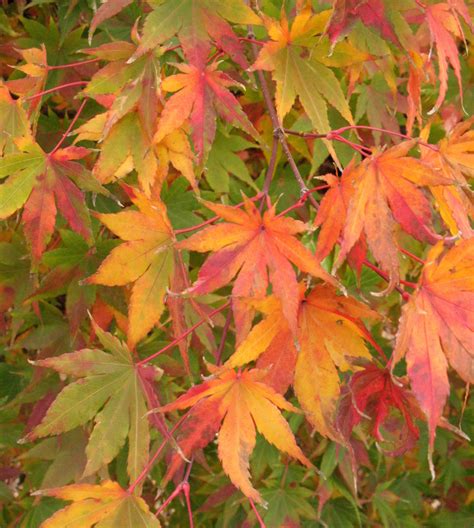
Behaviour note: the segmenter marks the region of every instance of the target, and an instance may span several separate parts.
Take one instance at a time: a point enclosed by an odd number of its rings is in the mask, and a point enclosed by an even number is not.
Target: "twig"
[[[53,149],[48,155],[51,156],[59,149],[74,126],[78,119],[86,103],[87,103],[87,99],[84,99],[68,127],[57,144]]]
[[[203,318],[172,341],[167,345],[153,354],[136,363],[136,366],[140,366],[145,364],[151,361],[163,353],[172,348],[183,339],[193,332],[198,327],[207,322],[215,315],[223,310],[230,305],[230,301],[220,307],[214,310],[208,314],[206,318]]]

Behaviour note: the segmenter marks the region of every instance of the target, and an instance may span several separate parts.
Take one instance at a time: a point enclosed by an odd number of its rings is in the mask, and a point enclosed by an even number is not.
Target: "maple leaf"
[[[152,515],[145,501],[121,488],[119,484],[109,480],[105,480],[100,485],[88,484],[75,484],[59,488],[54,488],[37,491],[36,495],[53,497],[67,501],[73,501],[71,504],[59,510],[41,524],[39,528],[61,528],[70,527],[91,528],[92,526],[130,528],[159,528],[161,523]]]
[[[348,384],[344,389],[339,405],[337,419],[338,428],[348,442],[354,428],[361,422],[364,417],[371,419],[371,428],[372,434],[377,441],[381,443],[389,442],[393,448],[389,451],[384,449],[385,453],[391,456],[398,456],[413,448],[419,437],[419,431],[412,418],[422,418],[423,416],[413,396],[402,380],[398,379],[395,384],[390,371],[380,369],[374,365],[368,365],[361,371],[355,373]],[[397,410],[401,415],[401,421],[394,419],[392,410]]]
[[[330,40],[333,45],[347,34],[355,22],[359,20],[366,26],[378,29],[383,38],[389,40],[398,45],[400,44],[392,25],[386,16],[386,10],[383,0],[335,0],[331,19],[326,30]]]
[[[148,195],[154,190],[159,191],[169,172],[170,165],[184,175],[193,188],[197,188],[193,167],[193,155],[186,134],[182,129],[178,129],[165,136],[161,141],[155,144],[146,135],[137,112],[131,112],[115,123],[106,131],[107,123],[109,119],[109,111],[95,116],[74,131],[78,134],[75,143],[86,140],[101,141],[101,147],[100,154],[92,172],[99,182],[106,184],[124,177],[134,169],[137,171],[138,180],[143,191]]]
[[[26,113],[22,107],[19,100],[14,100],[11,96],[9,91],[4,84],[0,83],[0,155],[6,155],[18,152],[18,148],[15,143],[15,139],[20,138],[26,140],[33,141],[31,134],[30,127]]]
[[[142,40],[135,56],[135,58],[163,43],[177,34],[184,49],[188,53],[199,46],[208,46],[209,37],[213,39],[218,47],[225,51],[236,62],[245,69],[248,65],[241,44],[226,20],[236,24],[261,24],[260,18],[241,0],[228,0],[224,2],[217,0],[166,0],[159,5],[148,15],[144,26]]]
[[[96,29],[100,24],[118,14],[129,5],[134,1],[132,0],[106,0],[100,6],[95,13],[93,18],[90,24],[89,31],[89,44],[91,43],[93,35]]]
[[[94,275],[90,276],[87,282],[109,286],[122,286],[133,282],[129,306],[128,342],[132,347],[151,330],[159,321],[164,309],[164,298],[172,276],[174,267],[173,245],[174,239],[173,231],[166,214],[166,209],[163,203],[156,200],[152,201],[143,194],[133,188],[124,186],[134,204],[138,207],[138,211],[130,209],[118,213],[97,215],[101,222],[125,242],[113,249]]]
[[[305,231],[306,227],[303,222],[287,217],[277,216],[274,205],[262,215],[253,202],[244,198],[244,210],[203,201],[205,206],[227,222],[208,227],[176,245],[177,249],[184,249],[202,252],[215,251],[201,267],[196,283],[186,292],[196,294],[204,294],[224,286],[237,275],[232,291],[234,298],[234,311],[238,328],[242,333],[250,322],[247,310],[238,303],[240,297],[264,297],[268,287],[268,272],[275,295],[281,300],[283,312],[292,330],[296,331],[296,325],[298,305],[298,288],[296,275],[291,262],[301,271],[335,284],[335,279],[323,270],[312,253],[294,236]]]
[[[371,358],[364,341],[368,335],[360,318],[378,319],[377,314],[354,299],[338,296],[332,287],[325,285],[317,285],[306,298],[304,294],[304,288],[300,285],[298,310],[297,333],[293,336],[282,310],[282,304],[274,295],[257,303],[257,308],[265,314],[264,319],[253,328],[247,337],[238,347],[226,364],[229,367],[236,367],[258,359],[257,367],[268,372],[264,380],[281,393],[285,392],[291,382],[297,397],[311,424],[323,435],[338,438],[332,424],[335,417],[335,407],[340,390],[339,376],[336,366],[341,370],[349,370],[351,358]]]
[[[270,387],[261,382],[265,373],[257,369],[236,372],[232,370],[228,370],[201,384],[192,388],[173,402],[160,408],[161,412],[186,409],[202,402],[205,410],[209,410],[214,402],[213,413],[203,413],[203,406],[198,411],[206,425],[202,424],[199,431],[208,427],[204,437],[210,441],[213,437],[212,430],[220,427],[218,441],[218,454],[224,470],[234,484],[248,497],[258,502],[263,502],[261,496],[251,485],[249,471],[249,458],[255,446],[256,438],[256,429],[272,444],[280,450],[292,456],[308,467],[313,467],[298,446],[289,426],[280,413],[279,409],[295,412],[300,412]],[[201,438],[194,433],[194,439],[182,444],[188,454],[196,441],[203,447]]]
[[[403,308],[393,360],[393,366],[402,358],[406,359],[408,376],[415,396],[428,421],[429,433],[429,452],[432,453],[436,428],[440,420],[449,391],[449,383],[447,375],[448,362],[467,383],[474,382],[474,365],[472,355],[472,345],[474,338],[474,282],[472,276],[472,270],[474,263],[474,239],[463,240],[443,254],[444,247],[441,242],[434,246],[429,253],[417,290]]]
[[[90,152],[86,148],[69,147],[47,154],[35,143],[27,143],[22,146],[22,152],[5,156],[0,162],[0,178],[10,176],[0,188],[0,219],[5,219],[14,213],[24,205],[24,209],[22,218],[26,236],[30,243],[34,260],[39,260],[54,229],[58,208],[72,229],[80,234],[87,240],[91,240],[89,213],[82,193],[70,179],[86,187],[91,183],[87,171],[76,160],[82,158]]]
[[[200,53],[196,52],[188,64],[176,64],[181,73],[166,77],[163,81],[161,87],[165,92],[177,92],[167,100],[161,115],[154,141],[159,143],[166,136],[182,126],[189,117],[192,130],[192,136],[195,149],[201,162],[210,148],[216,133],[216,115],[235,126],[240,128],[252,135],[259,136],[233,94],[227,89],[233,86],[243,87],[224,72],[218,70],[218,62],[206,65],[207,50],[203,49]]]
[[[430,189],[434,196],[441,216],[453,235],[459,235],[467,239],[474,235],[474,231],[471,227],[470,218],[474,217],[474,208],[472,202],[472,193],[465,178],[474,176],[474,132],[472,128],[474,117],[464,122],[459,124],[450,132],[449,136],[439,142],[439,150],[435,151],[422,147],[422,159],[436,171],[443,175],[446,179],[451,181],[451,185],[433,186]]]
[[[440,90],[434,106],[427,114],[432,114],[438,110],[445,98],[448,86],[448,65],[451,64],[458,82],[459,90],[462,102],[463,96],[463,92],[458,47],[455,38],[464,39],[460,17],[464,19],[471,29],[474,29],[471,18],[467,9],[463,2],[457,2],[439,3],[425,6],[425,14],[432,41],[435,45],[438,59],[438,75],[440,83]]]
[[[368,246],[383,270],[389,273],[390,281],[387,291],[391,290],[399,281],[399,266],[395,227],[397,222],[407,233],[424,242],[435,243],[441,238],[433,231],[432,224],[430,203],[418,186],[445,185],[451,181],[430,169],[429,165],[417,159],[405,156],[413,145],[413,141],[408,141],[391,148],[382,153],[377,153],[366,159],[350,173],[353,180],[354,192],[349,202],[339,257],[336,264],[340,263],[365,232]]]
[[[132,481],[136,479],[148,461],[149,431],[148,420],[145,416],[147,409],[141,377],[159,377],[160,370],[150,367],[135,367],[130,350],[119,340],[110,334],[103,331],[94,323],[94,330],[102,345],[108,352],[95,349],[85,349],[37,361],[36,365],[53,369],[62,374],[78,378],[63,389],[52,403],[42,421],[25,438],[30,441],[37,438],[64,433],[88,422],[93,418],[95,422],[86,449],[87,462],[83,476],[88,476],[96,472],[115,458],[128,437],[129,454],[127,471]]]
[[[252,69],[271,71],[276,84],[276,104],[278,116],[281,123],[291,109],[297,96],[300,100],[315,129],[319,133],[326,133],[331,129],[328,118],[326,101],[337,109],[348,122],[353,123],[351,112],[338,80],[332,71],[313,57],[312,52],[309,57],[301,55],[315,44],[314,35],[322,32],[327,18],[326,13],[313,16],[310,9],[304,9],[295,17],[290,30],[286,14],[282,12],[281,22],[267,17],[263,19],[272,40],[263,46]],[[327,144],[333,154],[332,148],[329,142]]]

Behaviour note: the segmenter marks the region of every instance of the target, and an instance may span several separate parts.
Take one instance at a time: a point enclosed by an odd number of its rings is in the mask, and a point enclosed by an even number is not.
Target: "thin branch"
[[[131,484],[127,490],[127,493],[131,494],[147,475],[158,457],[161,453],[169,440],[168,438],[165,438],[149,461],[135,481]],[[179,428],[187,417],[190,411],[187,411],[169,431],[170,437]]]
[[[207,322],[215,315],[223,310],[230,305],[230,301],[219,307],[214,310],[208,314],[206,318],[203,318],[172,341],[167,345],[153,354],[136,363],[136,366],[140,366],[145,364],[151,361],[163,353],[172,348],[182,340],[190,334],[197,328],[203,324]]]
[[[272,150],[271,155],[266,174],[262,191],[263,195],[260,205],[260,212],[262,212],[265,202],[269,194],[270,185],[275,171],[278,151],[278,143],[279,145],[278,137],[274,134],[272,144]]]
[[[49,156],[52,156],[61,146],[73,128],[84,108],[87,102],[87,99],[84,99],[68,127],[57,144],[49,154]]]

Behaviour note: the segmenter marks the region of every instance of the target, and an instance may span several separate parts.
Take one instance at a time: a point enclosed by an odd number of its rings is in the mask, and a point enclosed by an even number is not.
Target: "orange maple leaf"
[[[441,237],[434,232],[432,226],[432,214],[429,202],[418,186],[445,185],[451,181],[432,170],[426,163],[406,155],[414,144],[413,140],[400,144],[382,153],[378,153],[365,160],[351,172],[354,191],[349,202],[339,257],[336,264],[339,265],[365,232],[368,245],[375,259],[379,262],[382,269],[390,274],[389,291],[399,282],[399,263],[395,228],[397,223],[408,233],[419,240],[435,244]]]
[[[167,77],[163,81],[161,87],[165,92],[177,92],[168,99],[161,115],[154,141],[159,143],[166,136],[182,126],[185,121],[189,118],[191,124],[194,146],[199,158],[203,159],[214,139],[216,131],[216,114],[226,121],[253,135],[259,135],[242,109],[237,99],[228,89],[232,86],[241,86],[224,72],[218,70],[218,63],[206,64],[207,53],[202,52],[193,54],[189,64],[176,64],[181,73]]]
[[[249,458],[255,447],[257,430],[271,443],[284,452],[297,459],[308,467],[312,466],[297,444],[289,426],[278,409],[296,412],[301,412],[288,402],[283,397],[261,381],[265,373],[257,369],[236,372],[232,370],[228,370],[193,388],[173,402],[159,409],[163,412],[185,409],[201,403],[201,407],[197,407],[199,414],[208,425],[205,438],[210,442],[220,425],[218,441],[218,454],[224,470],[234,484],[248,497],[258,502],[263,502],[262,498],[250,482],[249,467]],[[181,444],[186,455],[193,451],[196,445],[191,441]],[[203,442],[195,434],[194,438],[203,448]],[[202,414],[203,410],[209,411],[212,407],[212,413]]]
[[[262,301],[254,301],[259,310],[265,314],[264,319],[255,326],[226,363],[227,367],[237,367],[258,359],[257,366],[267,373],[264,380],[280,392],[285,393],[289,385],[293,384],[296,395],[311,424],[322,434],[336,439],[338,436],[333,427],[336,402],[339,396],[340,388],[339,376],[336,366],[343,371],[350,369],[351,358],[371,358],[364,340],[369,336],[360,318],[378,319],[378,315],[367,307],[354,299],[342,296],[337,296],[334,288],[327,285],[317,285],[306,298],[304,294],[304,287],[300,284],[299,293],[297,333],[293,336],[282,310],[282,305],[275,296],[271,296]]]
[[[447,3],[438,3],[426,6],[425,9],[426,18],[432,41],[436,47],[438,59],[438,75],[440,82],[440,91],[434,107],[427,113],[432,114],[438,110],[445,98],[448,86],[448,65],[451,64],[458,82],[459,89],[462,102],[463,92],[458,47],[455,38],[464,39],[460,17],[462,17],[471,28],[474,28],[470,15],[463,1],[457,2],[451,1]]]
[[[324,271],[312,253],[300,242],[294,236],[307,230],[303,222],[287,217],[277,216],[274,205],[262,215],[252,201],[245,199],[243,211],[233,207],[204,202],[205,205],[226,222],[209,227],[177,244],[177,248],[202,252],[215,251],[206,261],[200,270],[197,281],[187,292],[197,294],[208,293],[225,285],[237,275],[232,292],[235,299],[234,308],[236,314],[238,330],[247,327],[249,322],[245,309],[240,308],[238,297],[262,297],[266,294],[268,286],[268,270],[274,293],[281,300],[284,314],[292,330],[296,332],[296,325],[298,305],[298,286],[295,272],[291,264],[295,264],[301,272],[305,272],[334,284],[336,280]]]
[[[415,396],[428,419],[429,433],[429,451],[432,453],[436,428],[439,423],[449,391],[449,383],[447,373],[448,361],[466,383],[474,383],[474,367],[472,347],[474,340],[474,282],[472,272],[474,261],[474,239],[463,241],[443,254],[444,247],[441,242],[431,249],[417,290],[403,309],[394,353],[393,366],[403,357],[407,358],[407,370]]]
[[[472,127],[474,123],[474,117],[459,124],[450,132],[449,136],[440,141],[438,152],[431,149],[422,148],[422,159],[436,171],[451,181],[451,185],[431,186],[430,190],[433,194],[441,216],[453,235],[458,235],[468,239],[474,235],[474,231],[471,226],[470,220],[474,215],[474,210],[472,194],[465,177],[474,177],[474,131]],[[423,133],[427,135],[427,130]]]
[[[98,214],[97,217],[115,234],[125,242],[112,250],[94,275],[88,278],[89,283],[101,284],[109,286],[120,286],[133,283],[129,307],[129,316],[128,339],[130,346],[134,346],[143,337],[158,323],[164,308],[164,298],[174,270],[173,231],[168,219],[165,206],[160,202],[151,200],[137,190],[125,187],[139,211],[130,209],[114,214]]]

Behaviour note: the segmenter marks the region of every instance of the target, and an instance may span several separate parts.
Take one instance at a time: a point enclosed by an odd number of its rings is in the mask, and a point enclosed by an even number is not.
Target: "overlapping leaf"
[[[429,429],[429,448],[432,453],[436,428],[440,420],[449,392],[449,383],[447,374],[448,362],[466,383],[472,383],[474,379],[474,366],[472,345],[474,341],[474,282],[472,273],[474,262],[474,239],[460,241],[454,248],[445,252],[441,242],[432,248],[428,256],[418,289],[403,309],[394,354],[394,365],[404,356],[407,364],[407,370],[413,391],[420,406],[427,418]]]
[[[115,234],[125,242],[112,251],[94,275],[89,278],[89,282],[111,286],[121,286],[133,283],[129,305],[128,341],[132,347],[151,330],[159,321],[164,309],[164,297],[173,273],[174,263],[173,248],[174,236],[163,203],[151,200],[141,193],[127,186],[127,189],[134,204],[138,207],[138,211],[131,209],[114,214],[99,214],[99,219]]]
[[[355,190],[349,202],[340,253],[338,260],[339,264],[360,238],[362,234],[366,235],[368,247],[384,271],[388,272],[390,277],[389,290],[399,282],[399,264],[395,230],[397,222],[408,233],[419,240],[434,244],[440,237],[434,232],[432,224],[432,214],[429,202],[419,187],[450,184],[449,180],[421,161],[406,155],[414,142],[405,142],[382,153],[376,154],[365,160],[351,172]]]
[[[352,116],[347,102],[339,82],[333,72],[311,56],[303,56],[303,52],[316,44],[315,35],[322,32],[327,18],[325,13],[312,16],[310,9],[304,9],[293,21],[290,30],[288,22],[283,12],[281,21],[265,18],[265,24],[272,40],[263,46],[252,69],[259,69],[271,71],[277,86],[276,99],[277,114],[281,122],[288,113],[298,96],[315,129],[319,133],[327,133],[330,129],[327,113],[327,102],[336,108],[348,122],[352,122]]]
[[[290,455],[310,468],[311,464],[298,446],[289,426],[280,413],[279,409],[295,412],[299,411],[270,387],[261,382],[265,372],[254,369],[236,372],[232,370],[228,370],[193,388],[173,402],[161,408],[162,413],[196,406],[199,419],[193,421],[200,424],[196,430],[189,429],[192,436],[180,444],[185,454],[190,454],[197,446],[202,447],[210,441],[219,428],[218,447],[218,454],[224,470],[235,485],[247,496],[260,503],[263,499],[250,482],[249,467],[249,459],[255,447],[257,430],[271,443],[280,450]]]
[[[204,47],[190,56],[189,64],[178,63],[177,67],[181,73],[167,77],[163,81],[161,87],[166,92],[176,92],[167,100],[161,115],[154,141],[161,142],[163,138],[181,127],[188,117],[191,125],[194,147],[201,161],[205,157],[215,137],[217,116],[253,135],[257,135],[256,131],[229,88],[242,86],[225,73],[219,70],[217,61],[206,65],[208,48]]]
[[[101,528],[160,528],[160,523],[151,512],[143,499],[129,493],[120,487],[119,483],[107,480],[98,485],[88,484],[76,484],[59,488],[53,488],[39,491],[37,495],[52,497],[72,502],[73,503],[59,510],[41,524],[39,528],[90,528],[94,527]]]
[[[136,479],[148,460],[149,434],[148,418],[145,416],[147,409],[140,377],[146,375],[134,365],[130,351],[122,342],[110,334],[102,331],[96,324],[94,329],[102,345],[108,352],[95,349],[85,349],[70,353],[37,361],[38,366],[51,368],[62,374],[79,379],[67,385],[59,394],[49,408],[41,423],[27,436],[28,440],[69,431],[94,419],[95,424],[86,447],[87,462],[83,476],[88,476],[96,472],[115,458],[128,438],[128,473],[132,481]]]
[[[223,2],[216,0],[167,0],[160,3],[148,16],[145,22],[142,41],[135,56],[139,56],[165,42],[177,34],[184,48],[189,52],[201,46],[208,46],[208,41],[211,39],[243,68],[247,68],[247,62],[241,44],[227,21],[237,24],[261,24],[260,18],[241,0],[230,0]]]
[[[249,316],[238,302],[238,297],[265,296],[270,281],[274,293],[282,301],[282,310],[292,330],[296,332],[296,326],[299,296],[296,275],[291,263],[295,264],[299,270],[333,283],[334,279],[323,270],[312,253],[294,237],[306,230],[305,224],[292,218],[277,216],[274,205],[262,215],[253,202],[246,198],[244,202],[244,210],[226,206],[205,202],[206,206],[226,222],[205,229],[185,240],[178,243],[176,248],[202,252],[214,251],[201,268],[196,283],[187,291],[196,294],[203,294],[217,289],[227,284],[237,275],[232,291],[235,301],[237,325],[242,329],[247,328],[249,323]]]
[[[351,360],[355,358],[363,358],[370,359],[370,355],[364,342],[368,335],[360,318],[377,319],[377,314],[356,300],[337,295],[332,286],[320,285],[315,287],[307,297],[303,296],[304,290],[300,287],[296,337],[292,334],[282,310],[281,302],[274,296],[258,303],[259,309],[265,314],[265,318],[252,329],[248,336],[239,346],[226,365],[230,367],[240,366],[257,359],[257,366],[267,372],[265,381],[282,393],[286,392],[288,385],[293,384],[296,395],[311,424],[323,435],[338,438],[334,426],[336,404],[340,391],[338,368],[343,371],[349,369]]]
[[[70,179],[84,186],[93,185],[85,168],[76,161],[89,153],[87,149],[75,147],[67,147],[48,155],[35,143],[22,145],[22,152],[5,156],[0,162],[0,178],[10,176],[0,187],[0,219],[5,219],[24,206],[22,218],[26,235],[31,245],[32,254],[36,262],[40,258],[54,230],[58,209],[72,228],[89,241],[91,237],[89,213],[82,193]],[[100,186],[95,185],[96,189],[100,191]]]

